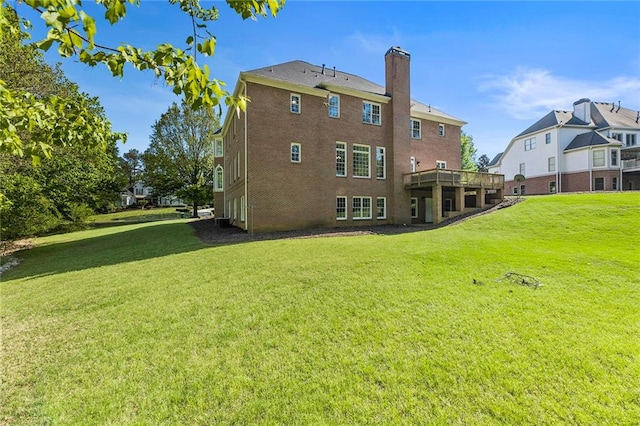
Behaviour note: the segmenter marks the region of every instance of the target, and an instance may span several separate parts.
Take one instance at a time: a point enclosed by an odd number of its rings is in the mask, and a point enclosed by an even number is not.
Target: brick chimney
[[[410,172],[410,133],[409,129],[410,117],[410,54],[399,47],[392,47],[385,53],[385,86],[386,94],[392,98],[387,106],[385,116],[388,140],[392,142],[392,148],[389,157],[392,166],[390,171],[391,199],[388,206],[392,221],[396,224],[411,224],[411,202],[410,191],[404,189],[403,180],[403,174]]]

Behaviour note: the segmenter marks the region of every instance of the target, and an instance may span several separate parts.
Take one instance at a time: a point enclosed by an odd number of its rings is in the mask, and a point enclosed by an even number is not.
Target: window
[[[418,216],[418,198],[414,197],[412,197],[411,200],[411,217],[413,218],[417,218]]]
[[[238,202],[237,198],[234,198],[233,201],[233,216],[232,216],[235,221],[237,218],[238,206]]]
[[[616,150],[611,150],[611,166],[618,166],[618,151]]]
[[[637,142],[636,139],[636,134],[632,134],[628,133],[627,135],[626,133],[626,146],[635,146]],[[621,138],[620,139],[621,141]]]
[[[555,161],[555,157],[549,157],[548,160],[548,172],[555,172],[556,166]]]
[[[358,145],[354,144],[353,149],[353,176],[355,177],[370,178],[370,147],[366,145]]]
[[[612,190],[618,190],[618,179],[617,177],[613,177],[612,180]]]
[[[611,136],[611,138],[615,139],[621,142],[622,142],[623,138],[623,134],[619,133],[612,133]]]
[[[214,182],[214,187],[216,192],[224,191],[223,190],[223,179],[224,175],[223,168],[221,165],[217,165],[215,169]]]
[[[245,204],[245,197],[243,194],[240,199],[240,221],[244,222],[245,220],[246,215]]]
[[[519,174],[523,175],[524,177],[525,173],[525,163],[520,163],[519,166]]]
[[[346,208],[347,198],[344,196],[340,196],[336,197],[336,216],[337,220],[346,220],[347,218],[347,213]]]
[[[378,197],[377,200],[377,219],[386,219],[386,198],[384,197]]]
[[[447,168],[447,164],[446,161],[437,160],[436,163],[436,168],[439,169],[445,169]]]
[[[554,181],[550,181],[548,184],[548,192],[551,193],[556,193],[556,182]]]
[[[386,179],[386,168],[385,147],[376,147],[376,175],[377,179]]]
[[[341,142],[336,142],[336,176],[344,177],[347,175],[346,166],[346,144]]]
[[[421,122],[420,120],[410,119],[411,138],[416,139],[421,139]]]
[[[337,95],[332,95],[329,95],[328,104],[328,116],[332,118],[339,118],[340,114],[340,97]]]
[[[354,220],[363,219],[371,219],[371,197],[361,197],[353,197],[352,202],[352,216]]]
[[[551,133],[546,133],[545,136],[545,144],[551,144]]]
[[[416,161],[415,157],[410,157],[410,172],[412,173],[416,172]]]
[[[525,185],[520,185],[520,195],[525,195]]]
[[[381,124],[380,115],[380,110],[381,108],[379,104],[372,103],[365,101],[363,103],[363,110],[362,115],[363,119],[363,123],[379,125]]]
[[[290,152],[290,156],[291,162],[296,163],[300,163],[301,161],[301,145],[298,143],[291,143]]]
[[[592,159],[593,167],[601,167],[605,166],[605,151],[603,150],[594,150],[592,155]]]
[[[603,191],[605,186],[605,182],[604,177],[596,177],[594,180],[594,190],[599,191]]]
[[[290,97],[290,112],[293,113],[299,114],[301,111],[301,99],[300,95],[296,94],[291,94]]]
[[[536,138],[530,138],[524,140],[524,145],[525,151],[529,151],[535,149],[536,147]]]
[[[223,157],[223,141],[220,139],[216,139],[214,143],[214,155],[216,158]]]
[[[517,186],[515,187],[513,187],[513,191],[512,191],[514,195],[517,195],[518,194],[518,190]]]
[[[444,137],[445,135],[445,125],[443,124],[438,124],[438,136]]]

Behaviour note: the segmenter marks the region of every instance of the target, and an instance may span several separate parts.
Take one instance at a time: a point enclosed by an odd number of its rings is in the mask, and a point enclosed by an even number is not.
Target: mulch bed
[[[233,244],[254,241],[301,238],[310,238],[363,235],[390,235],[429,230],[451,225],[455,223],[459,223],[471,217],[489,213],[498,209],[511,206],[524,199],[506,198],[502,203],[485,210],[460,215],[442,222],[436,225],[431,224],[417,225],[382,225],[366,227],[353,227],[321,228],[259,233],[250,234],[234,226],[226,227],[221,227],[216,224],[213,217],[202,218],[191,221],[190,225],[194,228],[196,236],[205,243],[215,245]]]

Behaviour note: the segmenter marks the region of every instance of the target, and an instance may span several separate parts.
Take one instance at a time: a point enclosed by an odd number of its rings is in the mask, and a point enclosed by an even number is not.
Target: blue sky
[[[574,101],[585,97],[605,102],[619,101],[627,108],[640,109],[640,1],[587,1],[534,2],[432,1],[317,1],[289,0],[276,18],[242,21],[223,1],[205,2],[220,7],[220,19],[209,28],[217,38],[215,57],[206,59],[213,76],[227,83],[232,91],[240,72],[298,59],[356,74],[384,86],[384,54],[390,46],[400,46],[411,53],[411,83],[412,97],[468,122],[462,130],[473,136],[478,153],[492,157],[503,149],[513,137],[552,109],[570,110]],[[152,125],[177,97],[151,74],[126,69],[124,79],[113,78],[106,69],[88,67],[73,60],[62,60],[64,72],[87,93],[99,97],[115,130],[129,132],[129,142],[120,148],[121,154],[133,148],[143,151],[147,148]],[[162,1],[143,0],[139,8],[131,7],[125,20],[111,28],[106,21],[98,20],[97,42],[111,46],[124,42],[145,48],[152,48],[165,41],[179,46],[189,34],[191,24],[176,8]],[[18,4],[18,10],[39,26],[38,16]],[[99,18],[102,13],[92,4],[93,17]],[[59,61],[55,54],[47,53],[48,61]]]

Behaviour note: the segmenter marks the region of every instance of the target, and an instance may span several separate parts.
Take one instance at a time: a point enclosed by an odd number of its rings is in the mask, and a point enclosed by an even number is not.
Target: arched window
[[[214,184],[215,191],[218,192],[223,191],[223,179],[224,173],[223,168],[221,165],[217,165],[215,169]]]

